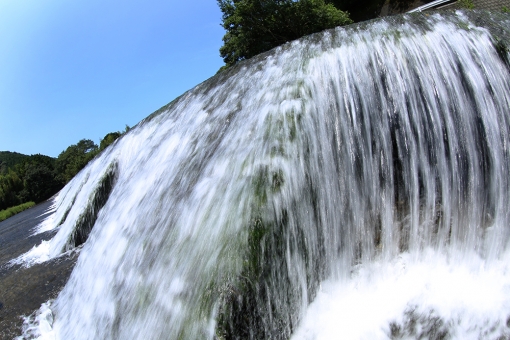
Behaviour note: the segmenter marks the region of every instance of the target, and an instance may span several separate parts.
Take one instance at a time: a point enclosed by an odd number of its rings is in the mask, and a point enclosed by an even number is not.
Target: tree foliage
[[[29,158],[30,156],[14,152],[5,151],[1,151],[0,154],[0,175],[5,175],[8,171],[8,169],[13,167],[17,164],[21,163]]]
[[[38,203],[47,199],[56,193],[95,157],[99,153],[105,149],[124,133],[130,130],[127,125],[125,131],[108,133],[100,142],[99,148],[92,140],[82,139],[76,144],[70,146],[60,153],[57,159],[47,156],[38,154],[30,156],[6,151],[0,153],[0,210],[2,210],[32,201]]]
[[[61,184],[56,180],[55,163],[55,159],[44,155],[37,154],[37,155],[18,157],[18,161],[10,164],[14,164],[6,170],[3,174],[0,174],[0,210],[27,202],[31,201],[40,202],[50,197],[54,194],[61,188]]]
[[[56,177],[54,168],[46,166],[45,164],[39,163],[30,163],[27,167],[23,180],[24,188],[22,192],[21,199],[22,202],[34,201],[35,202],[41,202],[47,199],[57,192],[62,186],[58,181]]]
[[[101,151],[105,149],[123,134],[120,132],[112,132],[105,135],[105,136],[100,142],[99,151]]]
[[[357,22],[370,19],[376,18],[380,13],[383,6],[386,1],[384,0],[326,0],[335,6],[335,7],[348,12],[353,21]],[[391,7],[396,3],[400,4],[403,3],[410,3],[416,0],[389,0]]]
[[[23,182],[15,171],[9,169],[5,175],[0,175],[0,211],[8,207],[14,206],[19,204],[20,200],[17,195],[23,188]]]
[[[106,134],[100,141],[99,148],[92,140],[86,139],[82,139],[76,144],[70,146],[57,157],[56,164],[56,168],[58,175],[58,177],[62,184],[66,184],[68,182],[82,169],[99,153],[105,149],[123,134],[118,131]],[[125,132],[129,131],[129,127],[126,128]]]
[[[70,181],[97,153],[98,147],[92,140],[86,139],[82,139],[76,144],[71,145],[64,151],[60,153],[56,161],[56,167],[58,174],[58,179],[64,184]]]
[[[352,23],[347,13],[340,10],[323,0],[218,0],[218,4],[223,14],[222,19],[222,25],[226,32],[223,38],[224,45],[220,49],[220,54],[223,58],[227,66],[231,66],[244,59],[248,59],[258,54],[290,41],[312,33],[321,31],[325,29]]]

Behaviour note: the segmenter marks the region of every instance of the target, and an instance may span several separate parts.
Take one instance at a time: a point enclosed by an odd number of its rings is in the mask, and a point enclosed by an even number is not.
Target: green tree
[[[105,135],[105,136],[100,142],[99,151],[101,151],[103,150],[111,144],[123,134],[119,132],[112,132]]]
[[[76,144],[70,146],[64,151],[60,153],[56,161],[56,168],[58,179],[62,184],[65,184],[71,180],[80,170],[84,168],[87,164],[98,152],[98,147],[92,140],[86,139],[82,139]]]
[[[32,201],[38,203],[47,199],[60,190],[61,186],[57,179],[57,174],[55,170],[55,165],[56,159],[51,157],[39,154],[29,156],[21,163],[15,165],[14,169],[23,182],[23,189],[16,193],[21,203]]]
[[[17,194],[23,190],[23,181],[17,173],[11,169],[9,169],[6,175],[0,175],[0,210],[6,209],[6,208],[20,204],[21,202]]]
[[[25,202],[34,201],[38,203],[50,197],[58,191],[61,187],[60,183],[56,180],[55,163],[55,159],[51,157],[39,154],[29,156],[15,153],[3,152],[0,156],[4,159],[2,164],[11,164],[0,176],[0,209],[5,209]]]
[[[13,168],[16,164],[18,164],[22,163],[30,158],[30,156],[14,152],[5,151],[1,151],[0,154],[0,174],[5,174],[7,173],[9,168]]]
[[[24,187],[23,193],[26,193],[26,197],[22,197],[21,201],[24,202],[33,201],[37,203],[41,202],[49,198],[61,189],[61,185],[57,180],[55,171],[49,165],[42,163],[33,162],[28,165],[23,181]]]
[[[223,14],[222,19],[222,25],[226,32],[223,38],[224,45],[220,49],[220,54],[227,66],[231,66],[242,60],[247,59],[285,43],[309,34],[321,31],[325,29],[352,23],[347,13],[340,10],[322,0],[218,0],[218,4]]]
[[[29,156],[17,153],[5,151],[0,152],[0,211],[29,201],[38,203],[47,199],[56,193],[68,182],[98,154],[125,133],[129,131],[130,127],[126,125],[125,132],[109,132],[100,142],[100,148],[92,141],[87,139],[80,140],[77,144],[69,146],[66,150],[61,153],[57,159],[39,154]]]

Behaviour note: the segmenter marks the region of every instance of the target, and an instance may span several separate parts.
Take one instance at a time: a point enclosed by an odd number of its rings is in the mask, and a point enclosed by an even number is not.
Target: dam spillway
[[[25,338],[92,339],[327,339],[344,334],[346,338],[496,338],[510,335],[510,269],[508,260],[510,175],[509,150],[510,109],[509,14],[461,12],[404,15],[326,31],[291,42],[210,78],[145,119],[95,159],[58,194],[55,211],[43,228],[58,228],[58,233],[35,252],[51,259],[76,247],[81,248],[77,264],[62,293],[26,322]],[[26,254],[21,260],[38,261],[42,258]],[[485,299],[468,300],[475,291]]]

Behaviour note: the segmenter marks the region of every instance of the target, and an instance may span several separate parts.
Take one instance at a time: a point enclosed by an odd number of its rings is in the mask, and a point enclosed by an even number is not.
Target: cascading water
[[[25,330],[25,337],[42,335],[59,339],[241,339],[420,338],[496,338],[510,335],[510,266],[508,260],[510,177],[510,56],[507,43],[510,36],[510,16],[502,14],[461,13],[407,15],[329,31],[301,39],[250,60],[203,83],[147,118],[90,164],[59,194],[52,224],[60,228],[55,238],[45,245],[50,258],[83,243],[79,260],[67,285],[55,301],[44,305],[31,327]]]

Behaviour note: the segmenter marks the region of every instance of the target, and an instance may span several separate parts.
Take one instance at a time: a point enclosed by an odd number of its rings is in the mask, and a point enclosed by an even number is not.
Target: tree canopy
[[[60,189],[61,185],[56,178],[56,174],[54,166],[56,160],[50,157],[38,154],[30,156],[20,154],[16,154],[16,159],[11,158],[9,161],[10,166],[0,173],[0,210],[2,210],[28,201],[40,202],[50,197]],[[6,156],[6,152],[1,156]]]
[[[0,151],[0,175],[4,175],[7,174],[9,168],[13,168],[16,164],[21,163],[29,158],[30,156],[14,152],[4,151]]]
[[[100,152],[106,148],[130,128],[126,126],[125,132],[110,132],[100,142],[99,148],[92,140],[83,139],[67,148],[56,158],[38,154],[30,156],[6,151],[0,153],[0,211],[30,201],[37,203],[44,201],[56,193],[68,182]]]
[[[224,45],[220,49],[220,53],[227,66],[231,66],[242,60],[247,59],[287,42],[315,32],[338,26],[353,23],[347,13],[337,9],[334,5],[323,0],[217,0],[222,13],[222,25],[226,32],[223,38]]]
[[[98,147],[92,140],[86,139],[82,139],[76,144],[71,145],[64,151],[59,154],[56,163],[56,167],[60,181],[64,184],[70,181],[97,153]]]
[[[119,131],[115,132],[111,132],[105,135],[100,141],[99,148],[92,140],[86,139],[82,139],[76,144],[70,146],[57,157],[56,164],[56,168],[59,180],[65,185],[68,182],[98,154],[105,149],[123,134],[122,132]],[[126,126],[125,132],[129,131],[130,127]]]

